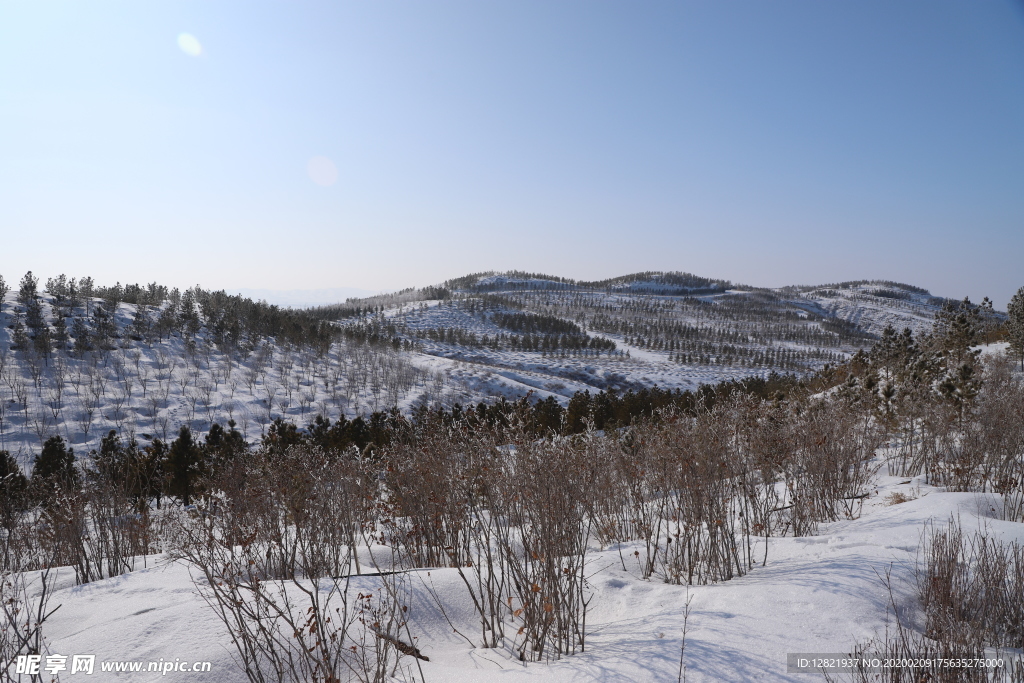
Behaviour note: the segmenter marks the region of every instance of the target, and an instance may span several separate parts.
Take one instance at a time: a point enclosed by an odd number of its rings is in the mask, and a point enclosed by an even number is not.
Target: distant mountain
[[[292,308],[306,308],[340,303],[350,298],[367,297],[377,294],[386,293],[390,290],[377,291],[348,287],[337,288],[292,290],[254,289],[248,288],[227,290],[229,294],[237,294],[258,301],[262,300],[275,305]]]
[[[352,301],[329,311],[350,338],[393,339],[427,356],[454,362],[453,371],[461,373],[472,393],[526,393],[563,399],[577,391],[638,388],[648,386],[692,388],[700,384],[774,372],[804,373],[844,361],[859,349],[868,348],[888,325],[920,334],[929,331],[935,314],[946,300],[912,285],[886,281],[853,281],[810,287],[759,288],[678,272],[642,272],[599,281],[580,281],[544,274],[515,271],[477,273],[449,280],[438,286]]]

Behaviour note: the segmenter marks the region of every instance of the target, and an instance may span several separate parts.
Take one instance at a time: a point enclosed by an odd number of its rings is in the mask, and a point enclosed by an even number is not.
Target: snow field
[[[403,578],[411,593],[409,618],[416,644],[431,661],[420,663],[427,681],[468,682],[486,680],[521,681],[677,681],[685,601],[692,598],[686,638],[686,681],[814,681],[807,674],[786,674],[787,652],[847,652],[855,643],[884,633],[890,594],[880,578],[890,569],[896,598],[902,605],[916,605],[913,571],[925,523],[942,524],[957,515],[965,531],[981,529],[1002,540],[1024,542],[1024,524],[998,520],[999,497],[967,493],[947,493],[914,480],[881,476],[859,518],[824,524],[815,536],[769,538],[766,563],[740,578],[713,585],[684,587],[640,579],[630,544],[589,552],[587,569],[594,596],[587,622],[586,652],[549,663],[520,663],[507,650],[472,647],[455,629],[478,645],[480,638],[479,621],[455,569],[413,570]],[[177,658],[213,662],[213,681],[244,681],[244,676],[233,665],[229,636],[194,586],[195,569],[165,555],[150,557],[150,568],[76,587],[71,568],[59,571],[62,584],[50,603],[60,607],[46,626],[51,653],[96,653],[98,660],[166,660]],[[378,578],[354,578],[352,591],[375,591]],[[110,680],[155,680],[153,674],[122,674]],[[913,499],[896,505],[888,504],[894,491]],[[764,539],[755,542],[754,557],[764,558]],[[444,604],[444,616],[427,589],[428,585]],[[186,680],[191,674],[170,673],[166,680]],[[369,559],[363,549],[364,572]]]

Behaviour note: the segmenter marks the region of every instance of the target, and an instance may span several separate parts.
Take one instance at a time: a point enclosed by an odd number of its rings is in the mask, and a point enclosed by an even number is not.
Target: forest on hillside
[[[28,472],[7,452],[0,453],[3,620],[0,653],[5,663],[45,643],[48,567],[70,567],[79,585],[136,572],[164,549],[199,572],[196,586],[231,637],[241,672],[255,682],[274,670],[281,680],[381,680],[401,666],[414,679],[416,660],[429,661],[404,615],[415,591],[443,612],[452,601],[402,578],[419,569],[456,571],[476,630],[461,634],[471,647],[501,650],[523,662],[548,662],[591,650],[587,617],[595,593],[585,568],[595,553],[618,547],[623,572],[677,586],[728,582],[774,560],[752,550],[759,539],[809,536],[825,523],[857,517],[880,466],[899,477],[924,477],[929,485],[1000,496],[1002,520],[1024,523],[1024,379],[1006,354],[983,356],[977,346],[990,331],[983,311],[964,302],[943,308],[926,336],[888,328],[877,343],[847,361],[810,375],[771,375],[685,391],[657,389],[577,394],[564,406],[553,399],[485,402],[472,406],[420,405],[407,414],[393,408],[352,419],[314,416],[306,426],[278,418],[251,444],[227,415],[215,413],[205,436],[183,421],[147,445],[113,429],[88,453],[75,453],[59,433],[48,436]],[[996,569],[1020,566],[1020,548],[973,540],[954,527],[929,532],[930,555],[920,567],[928,638],[901,629],[878,645],[887,652],[966,656],[981,646],[1016,647],[1021,631],[1020,574]],[[955,570],[941,549],[962,555],[971,575],[984,577],[986,590],[978,593],[961,577],[942,585],[929,579]],[[377,591],[353,595],[347,582],[364,574],[378,582]],[[40,572],[43,597],[27,592],[26,572]]]

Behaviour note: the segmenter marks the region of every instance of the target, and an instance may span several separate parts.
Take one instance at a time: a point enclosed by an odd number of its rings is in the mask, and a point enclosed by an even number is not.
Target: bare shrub
[[[464,566],[469,560],[468,537],[471,510],[474,506],[474,483],[480,476],[480,467],[487,467],[488,455],[478,449],[463,425],[453,427],[431,424],[423,427],[411,442],[394,444],[386,453],[385,485],[388,493],[387,500],[382,502],[381,519],[382,541],[402,549],[402,559],[408,566],[421,567]]]
[[[93,559],[82,567],[93,567],[93,576],[85,574],[80,582],[112,577],[134,570],[141,558],[144,567],[146,556],[159,551],[159,541],[146,495],[148,484],[144,477],[143,454],[132,443],[126,448],[116,444],[112,450],[100,454],[89,474],[83,494],[87,517],[86,534],[81,548]],[[113,445],[113,433],[103,443]]]
[[[1024,549],[1017,543],[1001,544],[983,533],[965,534],[957,520],[953,519],[945,528],[926,527],[923,533],[923,551],[916,568],[918,594],[924,614],[924,634],[910,627],[906,606],[898,605],[893,595],[890,573],[883,580],[889,589],[890,607],[895,620],[894,626],[888,626],[884,635],[856,645],[853,655],[915,661],[913,666],[887,668],[882,673],[863,666],[847,678],[860,682],[918,683],[923,680],[941,683],[997,683],[1024,680],[1024,660],[1020,654],[1024,646]],[[940,659],[957,660],[963,658],[1002,659],[1002,667],[952,667],[938,663]]]
[[[584,571],[591,521],[588,511],[591,467],[585,457],[594,436],[540,440],[530,433],[515,419],[512,425],[497,425],[492,429],[463,420],[454,424],[430,423],[387,451],[383,461],[388,500],[382,520],[385,541],[399,547],[402,560],[412,566],[454,566],[462,578],[480,618],[482,643],[486,647],[508,647],[526,662],[553,659],[584,649],[586,614],[589,597]]]
[[[54,570],[47,569],[33,574],[4,572],[0,577],[0,681],[27,681],[42,683],[45,673],[20,675],[15,673],[15,664],[18,657],[26,655],[45,655],[48,651],[43,632],[43,625],[59,607],[50,609],[49,604],[57,574]]]
[[[751,565],[748,548],[750,528],[743,516],[743,491],[739,477],[742,464],[736,457],[729,440],[730,433],[725,413],[702,411],[695,419],[682,416],[667,417],[650,436],[655,476],[654,487],[658,498],[664,506],[666,537],[655,539],[662,551],[657,560],[665,581],[678,584],[703,584],[728,580],[745,574]]]
[[[1004,497],[1003,513],[1007,519],[1024,520],[1024,382],[1013,373],[1011,363],[1002,355],[987,361],[980,390],[970,403],[960,406],[943,403],[935,397],[920,398],[904,420],[905,425],[897,435],[897,444],[889,459],[890,472],[899,476],[913,476],[923,472],[931,485],[943,486],[952,491],[994,492]]]
[[[352,568],[367,506],[366,479],[356,463],[331,457],[318,450],[293,448],[282,451],[264,450],[249,464],[227,468],[215,485],[222,492],[199,505],[194,513],[181,517],[175,531],[176,552],[200,570],[197,587],[229,631],[240,664],[250,681],[384,681],[395,675],[405,655],[424,658],[411,642],[406,621],[407,600],[399,579],[380,571],[377,590],[354,589]]]
[[[555,659],[584,649],[586,616],[590,598],[584,570],[591,522],[585,501],[589,495],[589,468],[586,459],[586,443],[593,435],[546,440],[517,439],[508,451],[504,469],[492,499],[492,515],[497,511],[518,529],[502,525],[496,538],[498,549],[508,573],[507,584],[512,594],[513,616],[521,620],[513,646],[522,660]]]
[[[811,402],[792,422],[795,456],[787,465],[785,480],[790,506],[789,520],[794,536],[802,536],[814,533],[818,522],[826,522],[854,516],[857,502],[865,497],[876,470],[870,461],[879,443],[879,435],[871,431],[864,432],[858,415],[840,400]]]
[[[929,528],[926,533],[923,567],[919,567],[918,576],[920,597],[927,619],[925,635],[941,642],[982,641],[991,646],[1024,649],[1024,548],[1016,543],[1002,544],[981,532],[970,535],[964,533],[958,521],[953,518],[945,529]]]

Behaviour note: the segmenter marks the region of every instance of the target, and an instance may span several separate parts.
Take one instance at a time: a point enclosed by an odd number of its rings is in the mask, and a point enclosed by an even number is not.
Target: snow
[[[822,525],[817,536],[773,538],[768,541],[767,562],[743,577],[715,585],[686,587],[639,579],[635,565],[630,567],[631,546],[622,546],[627,568],[623,570],[618,547],[594,551],[587,556],[594,597],[588,617],[586,652],[549,663],[521,664],[505,650],[474,648],[443,617],[425,589],[429,584],[445,604],[448,620],[471,640],[478,640],[474,610],[454,569],[410,571],[407,579],[414,596],[410,604],[410,630],[430,662],[421,662],[426,680],[458,683],[484,680],[573,682],[602,681],[677,681],[686,597],[692,597],[685,653],[686,681],[807,681],[806,674],[786,674],[787,652],[848,652],[854,644],[885,632],[889,594],[881,578],[891,569],[896,600],[907,605],[915,604],[913,570],[925,523],[941,525],[956,515],[966,531],[980,528],[1004,540],[1024,541],[1024,524],[998,520],[999,497],[965,493],[948,493],[915,480],[881,476],[860,517]],[[150,558],[150,568],[82,586],[70,586],[71,569],[61,570],[62,586],[50,605],[60,605],[47,629],[51,652],[66,654],[96,653],[98,660],[188,660],[213,662],[211,680],[231,682],[245,679],[232,663],[231,645],[226,632],[194,587],[189,567],[164,555]],[[376,578],[363,576],[353,583],[353,590],[373,590]],[[898,490],[914,500],[889,506],[886,496]],[[110,680],[152,680],[153,674],[123,674]],[[184,680],[193,674],[169,673],[167,680]],[[755,547],[754,557],[764,558],[764,540]]]
[[[906,605],[916,604],[913,570],[925,526],[958,516],[965,530],[982,529],[1005,540],[1024,541],[1024,524],[998,520],[999,497],[945,492],[919,481],[882,476],[857,518],[821,525],[816,536],[757,539],[752,555],[768,560],[745,576],[717,585],[685,587],[641,578],[632,557],[633,545],[591,549],[587,567],[594,596],[588,616],[586,651],[554,662],[522,664],[504,649],[480,649],[476,615],[460,578],[452,568],[409,572],[411,632],[430,661],[421,663],[427,680],[455,683],[497,678],[506,681],[677,681],[686,601],[691,599],[684,659],[687,681],[806,681],[807,675],[785,673],[788,652],[841,652],[885,631],[889,594],[881,578],[891,570],[895,599]],[[364,378],[338,399],[327,388],[333,371],[341,383],[359,367],[361,348],[338,344],[321,360],[299,351],[274,348],[264,373],[257,372],[256,354],[230,359],[214,349],[189,358],[179,338],[161,343],[114,350],[108,364],[69,359],[66,411],[62,431],[80,455],[109,429],[162,436],[163,419],[172,429],[185,420],[203,428],[205,408],[189,404],[189,395],[213,381],[212,410],[220,418],[229,406],[250,440],[259,437],[261,419],[271,419],[263,397],[272,394],[279,400],[273,412],[303,424],[317,412],[357,414],[383,403]],[[200,594],[191,567],[164,554],[146,558],[146,569],[76,587],[72,568],[61,568],[51,606],[59,606],[45,630],[52,654],[96,654],[99,661],[211,661],[210,681],[242,681],[227,632]],[[657,385],[682,388],[762,372],[757,367],[685,366],[668,360],[668,353],[627,344],[623,336],[587,331],[611,339],[629,356],[565,357],[518,351],[468,348],[422,340],[419,352],[381,353],[378,361],[416,369],[411,385],[390,397],[403,409],[422,399],[464,402],[527,394],[566,401],[576,390]],[[936,300],[920,293],[894,303],[870,297],[869,284],[853,288],[808,293],[788,304],[809,312],[830,311],[873,331],[890,323],[930,326]],[[411,331],[447,326],[493,335],[497,327],[446,302],[432,301],[388,307],[381,316]],[[29,388],[32,410],[9,409],[0,436],[0,448],[10,448],[25,464],[40,442],[28,425],[49,394]],[[108,384],[88,436],[79,426],[79,405],[99,376]],[[10,352],[0,400],[11,401],[17,382],[30,383],[27,366]],[[115,412],[118,358],[126,362],[134,389],[122,414]],[[156,417],[148,417],[145,392],[166,391]],[[728,296],[758,296],[758,291],[700,296],[710,306]],[[109,680],[153,680],[153,674],[107,674]],[[592,293],[609,307],[631,294]],[[377,578],[359,577],[352,590],[374,590]],[[133,306],[121,305],[117,315],[122,328],[131,319]],[[913,500],[889,506],[889,495],[898,490]],[[279,401],[290,381],[296,396],[286,405]],[[9,331],[0,327],[0,351],[9,346]],[[445,617],[427,591],[428,584],[445,606]],[[1005,349],[1005,343],[982,348],[985,355]],[[554,307],[563,293],[545,292]],[[643,296],[644,300],[671,302],[673,297]],[[308,391],[313,398],[303,407],[298,396]],[[168,673],[168,680],[190,678],[190,674]],[[137,370],[130,352],[139,351]],[[149,389],[139,383],[148,374]]]
[[[123,345],[98,362],[64,355],[60,368],[49,362],[37,377],[22,353],[9,350],[16,293],[9,291],[0,314],[0,449],[9,450],[27,468],[47,436],[59,432],[81,457],[97,446],[100,438],[113,428],[145,445],[152,438],[171,439],[184,422],[202,434],[213,420],[235,419],[248,441],[255,441],[277,416],[304,426],[318,413],[333,419],[395,406],[405,411],[419,403],[474,403],[502,397],[553,397],[564,405],[576,391],[626,390],[654,386],[684,390],[718,382],[767,374],[772,368],[754,363],[680,362],[667,350],[640,346],[620,334],[603,333],[592,324],[595,313],[641,325],[666,321],[696,328],[738,333],[743,340],[732,343],[753,353],[784,350],[797,353],[825,351],[842,360],[858,348],[848,343],[818,349],[815,341],[764,340],[763,326],[776,323],[756,317],[736,319],[729,306],[750,300],[779,316],[797,312],[801,329],[820,334],[822,323],[808,320],[807,313],[836,315],[876,334],[887,325],[926,330],[940,300],[913,290],[899,290],[900,300],[873,295],[883,284],[868,283],[849,287],[770,290],[739,289],[693,297],[649,293],[664,284],[653,278],[615,283],[608,291],[582,288],[549,280],[492,275],[479,280],[490,292],[529,302],[528,310],[573,319],[583,313],[587,334],[615,342],[616,354],[570,355],[454,345],[417,336],[425,330],[447,327],[492,337],[503,329],[465,307],[477,296],[469,291],[466,301],[418,301],[414,291],[360,301],[385,307],[377,319],[396,328],[400,337],[417,344],[415,351],[369,350],[354,344],[338,343],[324,356],[278,346],[266,339],[263,363],[258,349],[249,355],[225,354],[206,343],[206,331],[198,333],[199,354],[188,354],[179,336],[151,343],[129,342],[123,332],[135,315],[135,306],[120,304],[116,317]],[[830,361],[812,356],[782,371],[809,370]],[[53,317],[48,295],[41,298],[45,316]],[[341,320],[342,326],[367,320],[363,318]],[[573,301],[587,305],[573,309]]]

